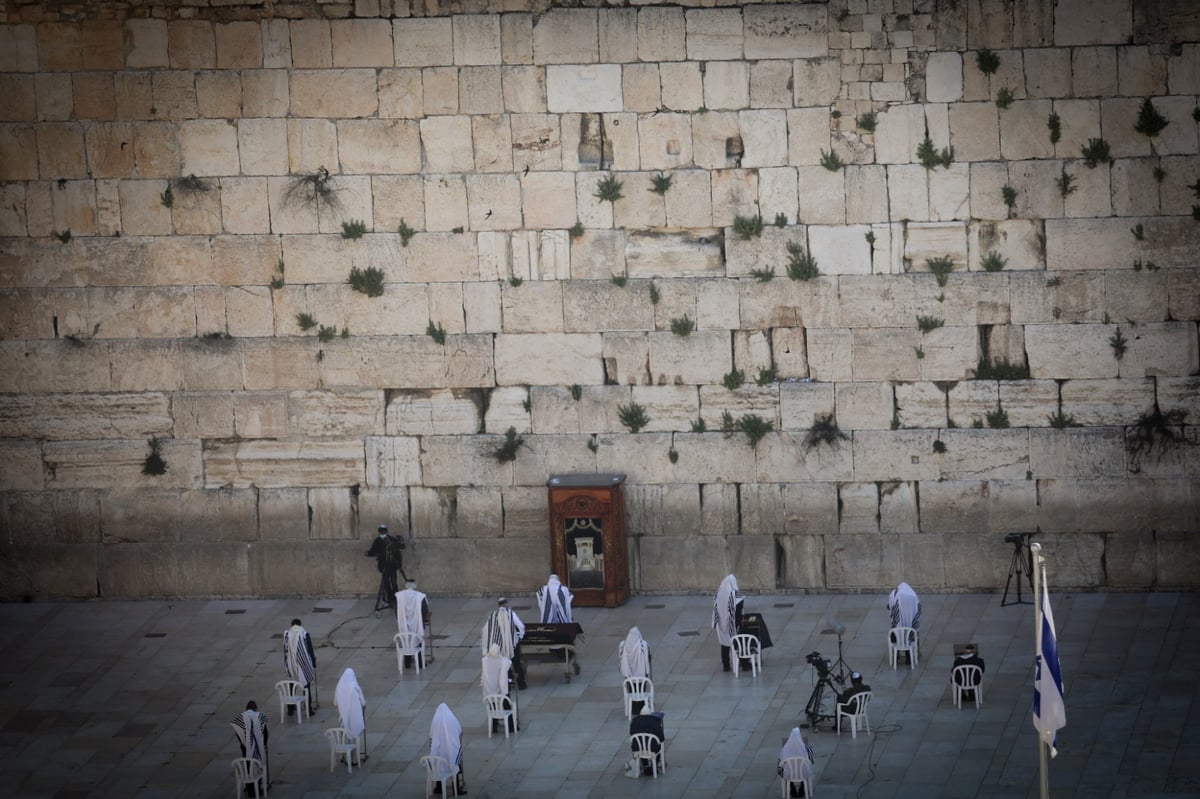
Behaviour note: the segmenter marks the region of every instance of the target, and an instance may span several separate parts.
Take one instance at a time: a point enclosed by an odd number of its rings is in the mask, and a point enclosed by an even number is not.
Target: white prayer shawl
[[[415,633],[424,638],[424,622],[422,608],[427,596],[413,588],[407,588],[396,593],[397,605],[398,632],[410,632]]]
[[[813,754],[811,748],[804,739],[799,728],[794,726],[789,737],[782,747],[779,757],[778,773],[789,779],[800,779],[805,777],[812,778],[814,774],[812,763]],[[801,757],[805,758],[801,774],[783,774],[783,761],[790,757]]]
[[[482,660],[481,688],[484,696],[493,695],[501,695],[505,696],[509,695],[508,674],[512,661],[501,654],[499,645],[493,644]]]
[[[441,703],[436,709],[430,728],[430,756],[445,758],[450,766],[445,773],[435,773],[435,777],[440,780],[451,779],[461,768],[461,744],[462,728],[460,723],[445,703]]]
[[[732,638],[737,634],[736,625],[736,606],[744,599],[738,595],[738,588],[735,577],[731,574],[724,578],[719,587],[714,605],[714,610],[712,626],[716,630],[719,643],[723,646],[731,646]]]
[[[482,650],[485,655],[493,644],[497,644],[503,657],[512,658],[516,647],[524,633],[524,626],[516,614],[506,607],[499,607],[489,615],[482,632]]]
[[[917,594],[906,582],[902,582],[892,591],[888,602],[888,606],[891,612],[891,627],[904,626],[919,630],[920,618],[920,605]]]
[[[365,705],[365,698],[352,668],[346,668],[338,682],[335,692],[335,705],[339,713],[340,725],[356,738],[360,737],[365,729],[364,709]]]
[[[650,664],[647,644],[640,634],[640,630],[636,627],[632,627],[625,640],[619,643],[619,656],[621,672],[624,678],[635,677],[649,677]]]
[[[265,780],[270,783],[265,731],[268,721],[267,716],[254,710],[247,709],[233,719],[231,725],[238,740],[245,750],[245,757],[258,760],[263,764]]]
[[[562,585],[557,575],[551,574],[546,585],[540,589],[536,593],[542,623],[569,623],[573,621],[571,606],[573,596],[567,588]]]
[[[285,664],[287,673],[290,679],[297,681],[306,686],[311,685],[315,679],[315,665],[312,660],[305,642],[308,637],[307,631],[301,625],[293,625],[284,633],[285,655]]]

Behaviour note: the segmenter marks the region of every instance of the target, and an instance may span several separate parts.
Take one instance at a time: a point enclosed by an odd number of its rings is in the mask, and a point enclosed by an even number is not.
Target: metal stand
[[[1023,600],[1021,581],[1023,576],[1033,591],[1032,576],[1032,555],[1029,549],[1029,539],[1034,533],[1018,533],[1007,536],[1006,541],[1012,543],[1014,547],[1004,593],[1002,597],[1001,605],[1006,606],[1010,604],[1033,604],[1031,600]],[[1012,602],[1008,601],[1009,588],[1016,577],[1016,600]]]
[[[389,595],[389,586],[386,572],[381,572],[380,579],[374,612],[378,619],[382,609],[388,608],[392,607],[395,601],[394,593]]]

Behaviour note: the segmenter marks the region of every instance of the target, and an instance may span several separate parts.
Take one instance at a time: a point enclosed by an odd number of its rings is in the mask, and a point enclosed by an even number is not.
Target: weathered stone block
[[[598,384],[603,382],[601,355],[601,338],[598,334],[566,333],[537,335],[521,334],[504,334],[497,337],[495,343],[495,358],[496,380],[498,385],[541,384]]]
[[[875,380],[919,380],[921,367],[916,353],[921,340],[919,331],[912,329],[882,328],[858,329],[852,330],[853,379],[866,381]]]
[[[623,110],[621,86],[621,69],[619,65],[611,64],[596,65],[596,64],[549,65],[546,70],[546,86],[547,108],[552,113],[587,112],[618,112]]]
[[[44,478],[42,464],[41,446],[38,442],[30,440],[5,440],[0,443],[0,482],[8,492],[23,491],[41,491],[44,486]]]
[[[1155,400],[1155,381],[1149,379],[1139,380],[1071,380],[1062,382],[1062,412],[1065,416],[1074,418],[1075,423],[1086,427],[1101,426],[1118,426],[1135,424],[1140,416],[1151,409]]]
[[[1195,374],[1200,367],[1200,348],[1197,341],[1197,327],[1189,322],[1166,322],[1157,324],[1139,325],[1129,328],[1128,352],[1118,361],[1119,373],[1122,378],[1137,378],[1147,376],[1181,376]]]
[[[137,394],[98,394],[78,393],[45,396],[7,395],[0,397],[0,438],[54,440],[76,440],[118,438],[146,438],[171,434],[172,425],[169,397],[160,393]]]
[[[1069,428],[1064,430],[1044,429],[1030,429],[1029,436],[1031,470],[1037,479],[1050,478],[1076,479],[1119,478],[1126,474],[1126,456],[1123,430],[1119,428]]]
[[[981,532],[996,534],[1033,531],[1037,525],[1037,483],[1031,480],[982,479],[978,480],[950,480],[922,481],[919,485],[921,504],[921,532],[955,534]]]
[[[743,55],[743,25],[741,12],[737,9],[706,9],[686,9],[686,44],[687,58],[696,61],[741,59]]]
[[[808,224],[841,225],[845,223],[845,179],[841,172],[832,172],[820,166],[799,166],[797,170],[799,200],[797,218],[800,222]]]
[[[392,21],[395,65],[400,66],[411,66],[418,67],[439,64],[454,64],[454,44],[453,17],[442,18],[418,18],[396,19]]]
[[[932,443],[936,436],[935,431],[907,430],[887,431],[861,430],[855,432],[853,438],[853,458],[854,478],[860,481],[897,480],[914,480],[927,479],[938,474],[939,467],[937,459],[932,453]],[[849,442],[842,442],[838,447],[846,447]]]
[[[711,275],[722,275],[724,271],[723,247],[721,239],[710,232],[702,230],[685,233],[631,232],[628,237],[625,252],[627,274],[631,278],[701,277]]]
[[[942,428],[947,426],[947,401],[946,394],[938,384],[926,382],[900,383],[894,386],[895,400],[895,412],[898,416],[903,427],[916,428]]]
[[[1026,325],[1025,332],[1027,357],[1032,378],[1104,378],[1117,376],[1119,364],[1114,356],[1110,341],[1116,330],[1116,325]]]
[[[838,498],[840,510],[838,531],[839,537],[849,535],[879,532],[879,487],[873,483],[843,483],[838,486]]]
[[[887,383],[838,383],[835,390],[836,416],[838,422],[848,430],[871,429],[886,429],[890,427],[894,409],[893,387]]]
[[[879,485],[879,528],[881,533],[919,533],[919,516],[915,484],[908,482],[886,482]]]
[[[805,5],[801,6],[751,6],[743,9],[744,38],[744,51],[746,59],[787,58],[815,58],[827,55],[827,8]]]

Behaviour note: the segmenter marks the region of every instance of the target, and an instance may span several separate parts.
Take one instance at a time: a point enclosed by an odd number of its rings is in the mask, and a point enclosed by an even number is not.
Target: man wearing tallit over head
[[[320,707],[314,700],[316,685],[316,659],[309,633],[302,627],[299,619],[293,619],[290,628],[284,632],[285,668],[289,679],[300,682],[308,692],[308,712],[311,717],[314,707]],[[288,706],[289,716],[294,712],[294,707]]]
[[[744,597],[739,594],[735,576],[731,574],[722,579],[715,600],[712,626],[716,631],[721,650],[721,662],[725,672],[731,671],[730,650],[733,638],[740,628]]]
[[[569,623],[573,621],[571,605],[574,595],[562,584],[557,574],[551,574],[546,585],[539,589],[536,593],[542,623]]]
[[[618,654],[621,673],[624,678],[636,677],[651,678],[651,662],[647,643],[642,637],[639,629],[635,626],[630,629],[625,640],[621,641],[618,646]],[[644,702],[636,700],[632,702],[631,715],[635,716],[639,713]]]
[[[395,593],[397,613],[398,632],[404,633],[408,632],[417,634],[421,638],[418,648],[421,652],[422,662],[425,662],[424,644],[425,638],[425,626],[431,617],[426,595],[417,590],[417,582],[412,579],[408,579],[404,590]],[[405,667],[412,666],[412,656],[405,656],[404,661]]]
[[[509,609],[507,598],[501,597],[497,603],[497,608],[490,613],[483,627],[482,636],[482,652],[486,655],[493,644],[498,645],[502,656],[512,661],[512,668],[517,678],[518,689],[523,690],[527,688],[525,667],[520,656],[519,643],[525,632],[525,626],[513,610]]]
[[[511,659],[504,657],[499,644],[493,643],[481,660],[481,689],[484,697],[496,695],[504,696],[506,700],[506,707],[512,707],[509,699],[509,683],[508,676],[512,663]],[[491,723],[493,732],[499,732],[499,720],[493,719]],[[509,716],[510,731],[516,731],[515,721]]]
[[[441,771],[435,771],[434,776],[439,782],[435,787],[435,793],[440,793],[442,785],[440,781],[454,779],[458,795],[466,793],[463,776],[462,761],[462,726],[445,703],[440,703],[436,710],[430,728],[430,756],[443,758],[446,762]]]
[[[907,582],[901,582],[890,594],[887,605],[890,612],[891,628],[901,626],[913,628],[914,634],[919,631],[921,607],[917,594]],[[896,654],[903,654],[906,659],[912,656],[910,652],[904,651]],[[913,634],[909,634],[910,639],[908,643],[912,644]],[[893,634],[889,632],[889,639],[893,638]]]
[[[246,709],[232,720],[231,725],[244,757],[259,761],[262,765],[263,773],[263,794],[271,783],[269,776],[269,765],[267,744],[269,735],[267,716],[258,712],[256,701],[251,700],[246,704]],[[253,783],[247,783],[246,789],[247,795],[257,795]]]
[[[811,748],[804,739],[799,727],[794,727],[781,750],[777,767],[777,773],[786,780],[800,780],[804,779],[813,780],[815,776],[812,763],[813,754]],[[789,764],[785,771],[784,761],[791,757],[800,757],[805,759],[800,765],[799,772],[793,771],[793,765]],[[792,785],[790,795],[794,797],[805,797],[803,782],[799,785]]]
[[[367,744],[365,732],[365,697],[352,668],[346,668],[340,678],[335,690],[335,706],[339,714],[340,726],[358,741],[360,761],[367,759]]]

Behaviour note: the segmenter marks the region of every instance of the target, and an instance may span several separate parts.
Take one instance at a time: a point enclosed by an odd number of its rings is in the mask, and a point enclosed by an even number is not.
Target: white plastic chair
[[[426,782],[425,795],[426,799],[432,799],[435,784],[442,783],[442,797],[451,795],[458,796],[457,789],[456,769],[446,759],[439,756],[426,755],[420,758],[420,763],[426,768]],[[455,772],[444,779],[437,775],[447,772]]]
[[[352,764],[362,765],[358,741],[349,731],[341,727],[326,729],[324,735],[330,743],[330,772],[334,772],[337,755],[342,755],[345,760],[348,769],[348,773],[352,772]]]
[[[513,727],[516,728],[518,724],[516,710],[509,698],[500,694],[490,694],[483,698],[486,709],[488,732],[489,739],[492,734],[493,721],[499,721],[503,724],[505,737],[509,738],[509,718],[513,718]]]
[[[915,670],[918,660],[919,638],[918,631],[911,627],[899,626],[890,629],[888,636],[889,657],[891,666],[894,671],[897,667],[898,653],[904,651],[909,653],[910,668]]]
[[[656,780],[660,766],[665,775],[665,741],[650,733],[636,733],[631,736],[632,752],[639,775],[641,771],[641,761],[646,760],[650,761],[653,776]],[[659,749],[656,753],[652,747],[656,741],[659,745]]]
[[[419,634],[411,632],[401,632],[394,635],[394,640],[398,663],[398,670],[402,676],[404,669],[404,656],[412,657],[415,669],[418,675],[424,666],[424,654],[422,638]]]
[[[780,776],[783,799],[788,799],[791,785],[797,783],[803,784],[804,796],[808,799],[813,798],[812,765],[810,759],[800,756],[793,756],[784,759],[780,764],[781,770]],[[807,774],[804,765],[808,766]]]
[[[288,706],[295,706],[295,713],[298,723],[303,723],[303,717],[308,711],[308,688],[301,683],[293,680],[283,680],[276,683],[275,687],[280,700],[280,724],[285,723],[286,717],[285,711]]]
[[[845,706],[839,703],[836,707],[837,717],[837,732],[840,737],[842,717],[850,719],[852,731],[852,737],[856,739],[860,720],[868,734],[870,731],[868,712],[868,706],[873,696],[872,692],[868,691],[853,695]]]
[[[752,676],[757,676],[757,672],[762,669],[761,658],[761,648],[759,639],[754,635],[742,633],[734,636],[731,643],[735,659],[734,668],[735,678],[739,675],[741,659],[747,659],[751,662]]]
[[[630,677],[623,680],[623,697],[625,717],[628,719],[632,717],[632,702],[637,701],[644,702],[650,712],[654,712],[654,686],[650,678],[640,677]]]
[[[245,758],[239,758],[231,761],[235,777],[235,799],[240,799],[244,786],[248,783],[253,783],[255,797],[259,796],[259,783],[262,782],[262,797],[267,797],[267,788],[264,777],[265,770],[261,761],[257,759]]]
[[[964,664],[953,667],[951,681],[955,706],[961,709],[962,703],[962,694],[966,691],[973,691],[976,709],[982,706],[982,676],[983,672],[980,666],[972,664]]]

